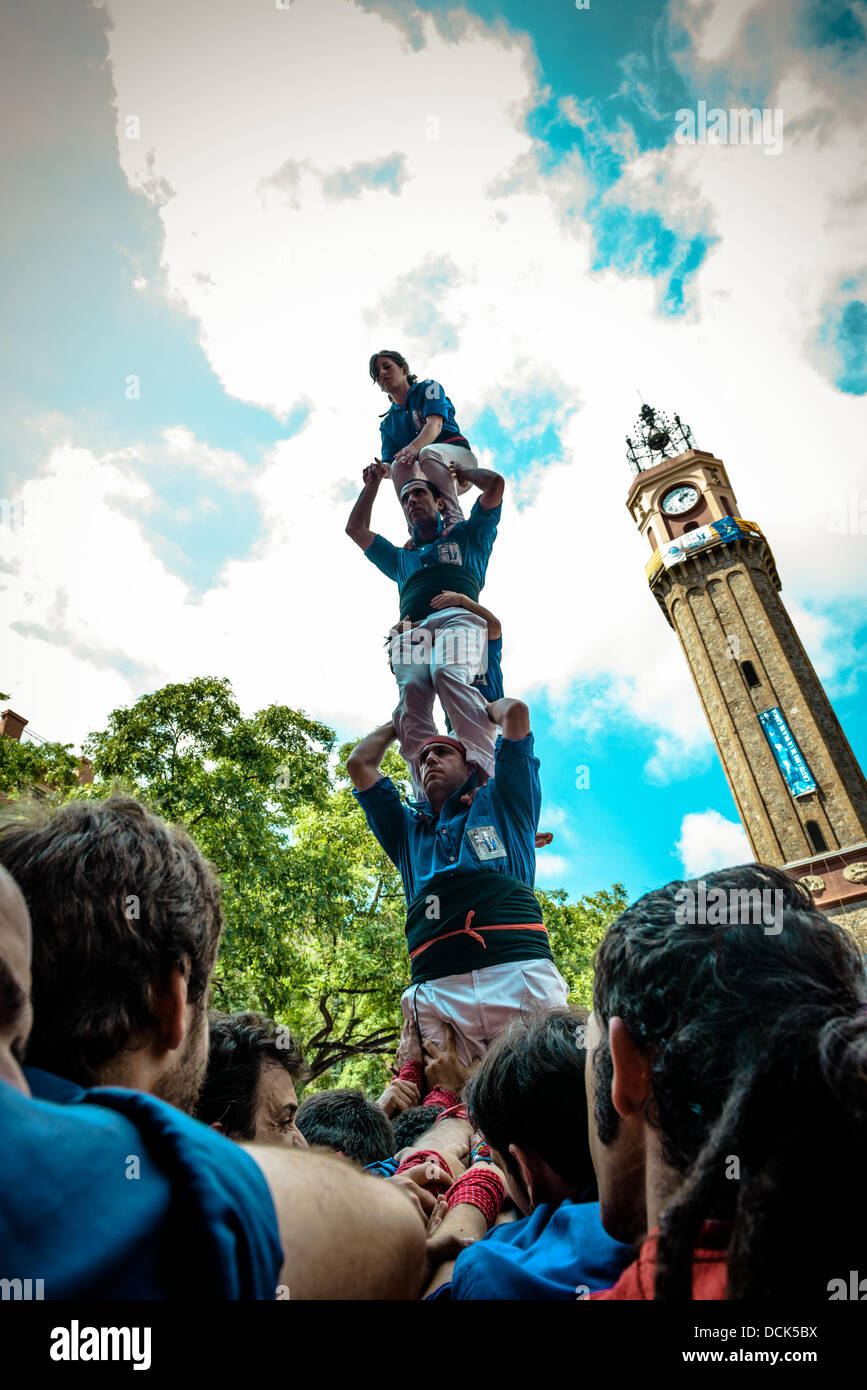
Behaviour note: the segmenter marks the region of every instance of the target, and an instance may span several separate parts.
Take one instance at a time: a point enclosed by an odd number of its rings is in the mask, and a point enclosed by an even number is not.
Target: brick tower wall
[[[741,819],[757,859],[780,866],[816,853],[804,827],[808,819],[817,822],[830,849],[867,840],[867,783],[777,591],[779,584],[770,550],[763,538],[741,538],[734,543],[700,551],[655,578],[652,586],[680,640]],[[817,792],[794,800],[788,789],[757,718],[758,711],[779,705],[817,784]],[[739,663],[751,660],[761,683],[751,689]]]

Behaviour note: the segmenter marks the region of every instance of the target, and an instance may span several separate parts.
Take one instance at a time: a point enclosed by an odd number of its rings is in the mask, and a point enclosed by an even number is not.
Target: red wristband
[[[453,1105],[442,1111],[437,1117],[435,1123],[451,1118],[457,1118],[467,1120],[468,1118],[466,1105],[463,1103]]]
[[[438,1152],[430,1150],[417,1150],[406,1156],[401,1162],[394,1176],[401,1174],[409,1169],[422,1163],[430,1161],[451,1176],[451,1170],[448,1164]]]
[[[421,1094],[424,1090],[424,1076],[422,1062],[415,1060],[405,1062],[398,1075],[398,1079],[409,1081],[417,1085]]]
[[[452,1092],[444,1088],[434,1087],[428,1094],[423,1102],[424,1106],[437,1105],[445,1107],[449,1109],[454,1109],[457,1104],[457,1096]]]
[[[473,1205],[484,1214],[488,1230],[492,1228],[504,1204],[506,1195],[503,1182],[499,1175],[488,1168],[477,1169],[472,1167],[453,1183],[446,1194],[446,1199],[449,1210],[462,1203]]]

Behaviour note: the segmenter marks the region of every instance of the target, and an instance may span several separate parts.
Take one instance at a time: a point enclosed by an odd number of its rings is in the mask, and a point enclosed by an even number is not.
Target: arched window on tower
[[[654,534],[653,529],[649,527],[648,530],[648,534],[651,546],[652,551],[655,551],[657,549],[657,545]]]
[[[754,665],[751,661],[747,660],[740,663],[742,671],[748,687],[753,688],[757,687],[761,682]]]
[[[683,534],[698,529],[698,522],[693,521],[685,524],[683,530]]]
[[[815,852],[823,852],[829,849],[822,831],[816,820],[808,820],[805,824],[805,828],[812,847]]]
[[[734,515],[732,504],[727,497],[724,496],[720,498],[723,511],[723,516]]]

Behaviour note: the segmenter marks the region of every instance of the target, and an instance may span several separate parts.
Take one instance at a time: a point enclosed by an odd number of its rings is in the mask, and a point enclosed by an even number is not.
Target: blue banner
[[[799,796],[816,791],[816,783],[778,706],[758,712],[758,718],[789,790],[793,797]]]
[[[668,568],[680,563],[691,553],[721,542],[727,544],[737,540],[739,536],[748,534],[736,518],[728,516],[695,529],[685,532],[679,537],[665,541],[660,548],[660,555],[663,565]]]
[[[731,516],[727,516],[713,523],[712,523],[717,533],[723,541],[728,542],[736,539],[742,533],[736,519]]]

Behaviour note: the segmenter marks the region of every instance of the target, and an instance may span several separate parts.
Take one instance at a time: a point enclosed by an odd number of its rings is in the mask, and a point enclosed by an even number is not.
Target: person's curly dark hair
[[[255,1012],[229,1014],[213,1011],[209,1015],[209,1052],[206,1078],[197,1102],[196,1117],[209,1125],[219,1123],[224,1133],[234,1140],[251,1140],[255,1137],[257,1100],[263,1065],[281,1065],[297,1083],[305,1079],[306,1071],[305,1062],[298,1042],[288,1029]]]
[[[393,1117],[391,1122],[394,1136],[394,1148],[396,1153],[402,1149],[416,1143],[420,1136],[433,1126],[437,1117],[445,1107],[441,1105],[420,1105],[405,1109]]]
[[[693,1245],[704,1221],[715,1218],[733,1223],[728,1253],[728,1298],[826,1295],[827,1281],[846,1271],[867,1246],[867,1208],[859,1198],[867,1156],[867,977],[854,937],[817,910],[805,889],[775,867],[753,864],[706,874],[705,891],[722,888],[728,901],[716,926],[677,920],[685,889],[695,892],[696,883],[674,882],[639,899],[612,924],[597,951],[594,1006],[603,1037],[594,1052],[595,1122],[601,1143],[610,1144],[617,1135],[618,1119],[611,1100],[612,1062],[607,1036],[608,1020],[618,1016],[649,1060],[652,1090],[647,1119],[660,1131],[664,1160],[683,1175],[684,1182],[662,1216],[658,1249],[656,1298],[690,1298]],[[779,893],[779,932],[734,910],[732,893]],[[740,1178],[732,1180],[726,1171],[730,1157],[737,1156]]]

